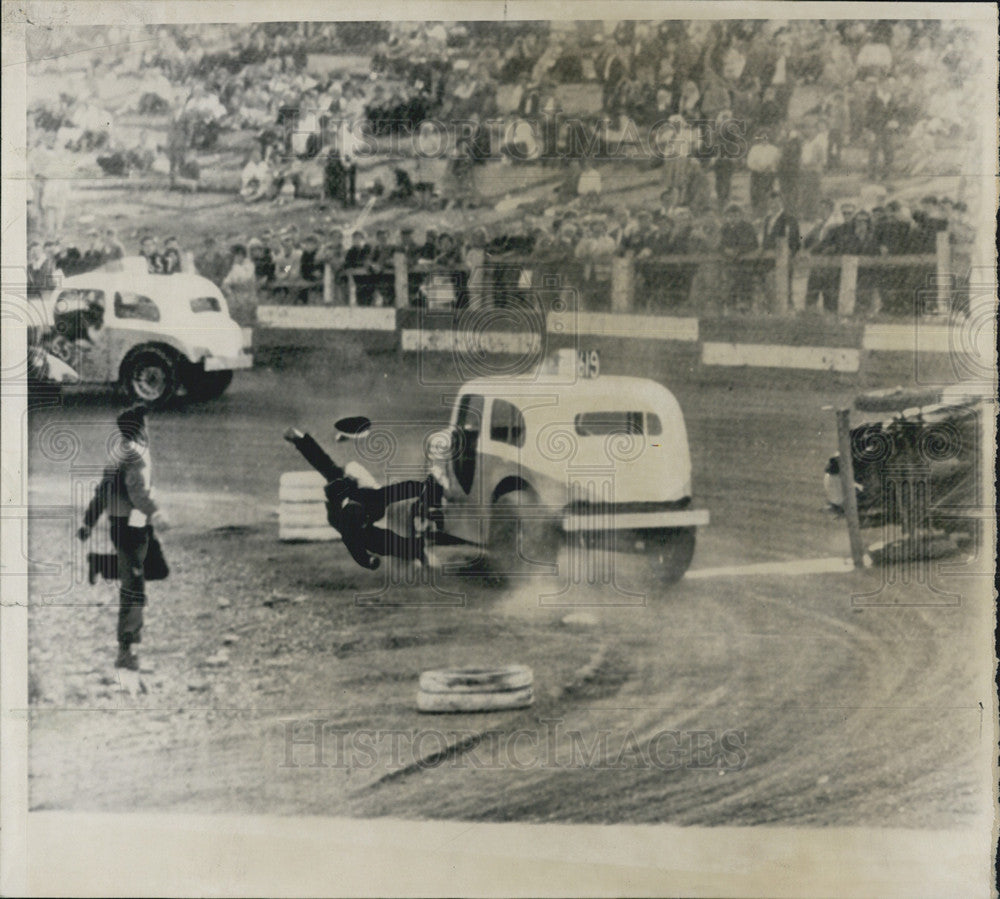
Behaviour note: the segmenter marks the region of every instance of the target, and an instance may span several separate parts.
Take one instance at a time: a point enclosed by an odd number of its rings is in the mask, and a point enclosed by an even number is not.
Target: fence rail
[[[628,313],[643,308],[640,287],[646,283],[648,271],[687,269],[681,278],[651,288],[665,295],[672,289],[691,290],[691,280],[708,266],[717,272],[757,269],[770,277],[768,304],[771,313],[789,316],[806,309],[811,271],[834,272],[825,290],[836,288],[836,312],[843,317],[853,316],[857,307],[859,272],[920,270],[934,274],[927,284],[928,311],[948,311],[951,297],[951,250],[948,232],[938,233],[935,254],[876,256],[791,254],[786,244],[773,251],[753,251],[734,257],[717,252],[681,254],[646,258],[615,257],[608,261],[531,257],[492,258],[480,250],[469,250],[463,267],[443,267],[431,264],[409,265],[404,253],[395,253],[391,271],[368,273],[357,270],[336,270],[328,263],[321,282],[283,281],[264,289],[272,299],[303,303],[321,295],[323,305],[381,305],[405,308],[416,305],[445,306],[480,306],[504,305],[516,294],[567,288],[575,291],[586,308]]]

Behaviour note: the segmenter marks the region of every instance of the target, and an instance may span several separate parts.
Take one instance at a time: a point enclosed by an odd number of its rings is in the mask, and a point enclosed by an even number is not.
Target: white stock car
[[[484,547],[492,565],[509,574],[552,571],[559,545],[565,538],[585,547],[643,554],[664,583],[682,579],[694,554],[696,527],[709,524],[709,511],[693,507],[689,448],[682,412],[674,396],[664,386],[645,378],[599,375],[596,354],[589,353],[571,378],[554,379],[534,376],[474,379],[463,384],[454,402],[449,429],[434,435],[429,448],[430,469],[444,485],[441,543],[452,539]]]
[[[161,406],[179,393],[194,399],[212,399],[222,394],[231,382],[234,370],[250,368],[253,357],[247,352],[242,329],[230,316],[225,298],[215,283],[194,274],[150,274],[143,270],[128,264],[124,271],[95,271],[67,278],[38,303],[40,307],[38,341],[43,349],[72,367],[80,384],[116,384],[132,399],[153,406]]]

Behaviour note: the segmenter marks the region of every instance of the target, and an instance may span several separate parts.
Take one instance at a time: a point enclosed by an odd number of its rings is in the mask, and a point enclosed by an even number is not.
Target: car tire
[[[131,401],[140,402],[151,408],[161,408],[173,398],[177,388],[177,375],[175,362],[166,352],[156,347],[148,347],[135,353],[128,359],[123,367],[122,384],[124,391]]]
[[[533,687],[529,686],[521,689],[500,692],[464,693],[438,693],[420,690],[417,696],[417,710],[426,713],[476,713],[522,709],[531,706],[534,701]]]
[[[560,538],[554,521],[522,514],[523,507],[538,504],[537,496],[530,490],[519,489],[502,494],[494,501],[490,527],[489,554],[489,567],[492,574],[499,576],[543,576],[547,574],[554,574]]]
[[[696,540],[694,528],[672,528],[664,531],[654,539],[650,541],[653,545],[648,550],[649,556],[655,563],[660,581],[665,584],[673,584],[681,580],[691,564],[695,550]]]
[[[233,371],[228,370],[205,372],[198,368],[188,378],[185,385],[189,399],[196,401],[207,401],[216,399],[222,395],[232,382],[233,378]]]
[[[429,693],[459,693],[466,694],[508,692],[522,690],[533,686],[533,672],[527,665],[511,665],[498,668],[474,668],[446,669],[425,671],[420,675],[419,686],[421,691]]]

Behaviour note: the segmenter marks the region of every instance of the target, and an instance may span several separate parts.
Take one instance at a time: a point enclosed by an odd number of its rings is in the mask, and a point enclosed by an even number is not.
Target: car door
[[[54,345],[54,353],[76,371],[83,383],[102,383],[107,381],[110,351],[105,319],[106,313],[106,299],[104,291],[92,288],[69,288],[60,292],[56,298],[53,313],[56,338]]]
[[[449,499],[454,514],[448,516],[447,529],[457,537],[476,543],[482,539],[480,517],[474,513],[468,514],[471,509],[482,506],[480,460],[480,447],[483,424],[484,398],[481,394],[466,393],[459,397],[454,421],[452,450],[449,465],[449,476],[453,485]]]

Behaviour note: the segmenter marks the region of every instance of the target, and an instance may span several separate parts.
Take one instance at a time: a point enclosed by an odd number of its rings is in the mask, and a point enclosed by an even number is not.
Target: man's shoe
[[[139,661],[137,655],[133,653],[128,649],[120,646],[115,663],[115,667],[133,671],[139,671]]]
[[[284,439],[292,443],[305,437],[305,433],[293,427],[288,427],[283,435]]]

